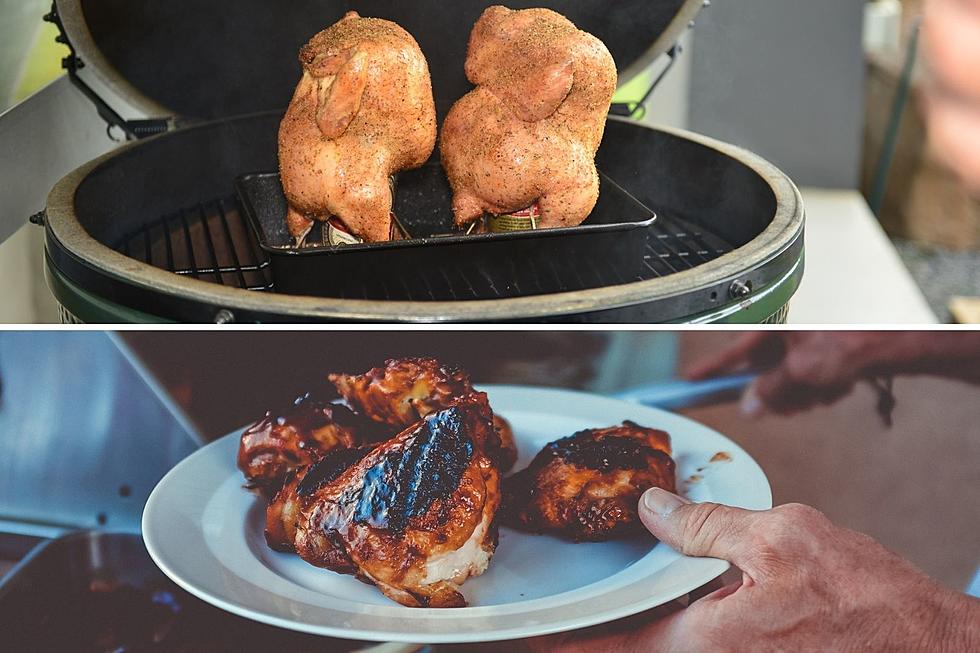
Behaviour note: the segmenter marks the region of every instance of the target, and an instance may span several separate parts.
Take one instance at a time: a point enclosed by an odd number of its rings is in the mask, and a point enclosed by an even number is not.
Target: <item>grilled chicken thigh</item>
[[[504,510],[509,523],[537,532],[549,532],[575,540],[599,541],[642,530],[637,511],[638,498],[646,490],[654,486],[675,492],[675,464],[672,458],[669,434],[662,431],[646,428],[628,421],[617,427],[586,430],[548,444],[534,459],[529,467],[506,480]]]
[[[447,366],[432,358],[405,358],[388,360],[383,367],[374,368],[361,375],[331,374],[329,378],[343,398],[355,411],[374,420],[402,428],[409,426],[422,417],[451,405],[461,397],[473,392],[469,375],[463,370]],[[507,472],[516,460],[517,452],[509,425],[503,418],[494,415],[494,423],[501,446],[498,456],[500,469]]]
[[[369,448],[332,454],[288,482],[267,511],[268,539],[274,547],[288,550],[290,542],[306,562],[343,573],[353,573],[361,580],[377,585],[387,597],[410,607],[460,607],[466,604],[458,588],[468,577],[483,574],[493,553],[497,536],[495,517],[500,501],[499,471],[487,451],[499,446],[485,394],[475,393],[459,400],[455,405],[433,412],[389,441]]]
[[[471,33],[465,74],[477,88],[456,103],[445,120],[441,137],[441,158],[454,192],[453,208],[458,226],[477,220],[485,214],[510,214],[538,204],[541,227],[575,226],[590,214],[598,199],[599,179],[594,161],[617,82],[616,64],[604,44],[559,14],[547,9],[510,10],[497,5],[486,10]]]
[[[378,441],[392,436],[396,430],[385,425],[377,424],[355,414],[343,404],[320,402],[308,393],[283,410],[267,411],[264,417],[244,431],[241,437],[237,460],[238,465],[251,486],[269,497],[277,491],[288,474],[317,460],[331,450],[348,448],[360,443]]]
[[[398,171],[421,166],[432,154],[436,138],[436,115],[427,61],[413,37],[393,22],[372,18],[363,18],[351,10],[339,22],[314,36],[299,52],[304,73],[279,129],[279,152],[281,179],[289,206],[287,220],[290,233],[301,242],[316,220],[325,220],[335,215],[351,233],[371,243],[390,239],[392,198],[389,177]]]

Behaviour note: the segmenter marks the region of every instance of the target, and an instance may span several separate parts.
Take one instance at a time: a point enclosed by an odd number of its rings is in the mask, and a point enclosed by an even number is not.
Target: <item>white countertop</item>
[[[888,325],[901,324],[935,324],[939,321],[859,192],[852,190],[830,190],[803,188],[802,192],[807,215],[806,232],[806,269],[801,287],[792,300],[789,318],[790,324]]]

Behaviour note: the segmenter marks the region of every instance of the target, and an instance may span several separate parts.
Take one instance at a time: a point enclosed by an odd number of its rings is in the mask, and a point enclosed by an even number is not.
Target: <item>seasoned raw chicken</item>
[[[477,88],[455,103],[444,123],[441,139],[441,158],[454,192],[453,207],[457,224],[462,225],[478,220],[484,214],[509,214],[539,204],[541,227],[575,226],[588,217],[598,200],[599,178],[594,161],[618,78],[614,60],[600,39],[578,29],[568,19],[546,8],[515,11],[496,5],[486,10],[472,31],[466,63],[466,75]]]
[[[445,365],[432,358],[389,359],[383,367],[374,368],[360,375],[332,374],[328,377],[350,406],[358,413],[399,428],[405,428],[428,414],[447,407],[473,391],[469,375],[463,370]],[[500,470],[508,471],[516,460],[517,452],[509,425],[503,418],[494,415],[494,425],[498,432],[501,448],[498,454]]]
[[[617,427],[582,431],[549,444],[535,457],[530,466],[505,481],[505,514],[510,523],[537,532],[551,532],[577,541],[586,540],[596,541],[643,530],[636,510],[639,497],[646,490],[654,486],[675,492],[675,464],[672,458],[669,435],[662,431],[646,428],[628,421]]]
[[[268,540],[279,549],[288,549],[290,540],[305,561],[343,573],[353,573],[361,580],[375,584],[388,597],[409,607],[459,607],[467,605],[458,585],[485,570],[494,551],[497,537],[495,517],[500,501],[499,472],[487,450],[499,445],[486,398],[477,392],[452,406],[432,413],[391,440],[368,450],[347,450],[348,458],[328,457],[286,486],[268,510]]]
[[[315,221],[336,216],[351,233],[367,241],[382,241],[390,239],[392,197],[388,178],[398,171],[420,166],[431,156],[436,140],[436,116],[427,61],[412,36],[392,21],[363,17],[352,11],[337,23],[313,37],[299,52],[304,72],[279,130],[280,173],[289,208],[287,218],[290,233],[301,242]]]
[[[237,460],[238,466],[252,487],[269,497],[277,491],[288,474],[317,460],[331,450],[347,448],[365,442],[376,442],[392,436],[396,430],[355,415],[348,407],[339,404],[321,402],[307,393],[282,410],[267,411],[263,417],[242,433]]]

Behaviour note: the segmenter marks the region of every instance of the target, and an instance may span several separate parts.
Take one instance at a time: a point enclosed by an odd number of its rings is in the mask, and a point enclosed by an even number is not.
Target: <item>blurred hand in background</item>
[[[924,51],[932,77],[927,109],[930,136],[937,152],[975,193],[980,194],[980,0],[926,0],[923,29]]]
[[[687,377],[697,380],[741,370],[759,370],[761,374],[744,396],[742,406],[746,413],[756,415],[764,413],[789,414],[824,404],[832,403],[849,394],[858,382],[876,377],[904,374],[929,374],[980,383],[980,333],[950,332],[757,332],[742,336],[729,348],[719,354],[698,363],[688,370]]]

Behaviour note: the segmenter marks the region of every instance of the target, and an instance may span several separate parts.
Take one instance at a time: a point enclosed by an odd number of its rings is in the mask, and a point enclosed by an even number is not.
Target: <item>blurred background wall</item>
[[[854,188],[858,186],[863,118],[862,22],[865,3],[859,0],[741,0],[715,2],[699,16],[693,35],[689,128],[753,150],[783,169],[800,186]]]

